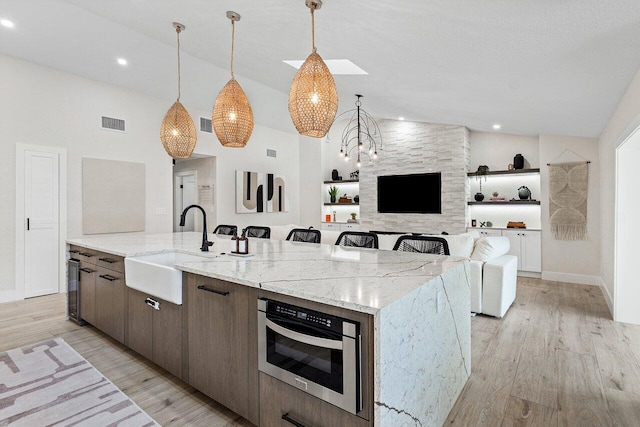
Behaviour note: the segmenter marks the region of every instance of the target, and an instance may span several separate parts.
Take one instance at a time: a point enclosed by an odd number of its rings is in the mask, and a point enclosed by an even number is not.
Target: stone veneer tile
[[[469,166],[470,150],[468,128],[461,126],[457,126],[383,120],[379,122],[383,138],[383,147],[377,160],[373,164],[363,163],[360,178],[360,208],[361,224],[370,229],[440,233],[446,231],[452,234],[464,232],[469,221],[468,204],[470,189],[466,174]],[[441,172],[442,191],[441,196],[442,214],[382,214],[377,212],[377,176],[395,174],[420,173]]]

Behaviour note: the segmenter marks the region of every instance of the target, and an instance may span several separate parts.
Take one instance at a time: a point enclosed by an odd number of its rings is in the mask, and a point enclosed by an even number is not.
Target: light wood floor
[[[502,320],[480,315],[472,318],[472,374],[447,421],[448,426],[640,426],[640,326],[612,322],[600,289],[595,287],[519,278],[517,300]],[[251,424],[150,362],[91,327],[80,327],[64,319],[65,301],[61,294],[0,305],[0,352],[58,336],[64,339],[161,425],[247,426]]]
[[[65,295],[56,295],[34,298],[12,303],[0,304],[0,352],[49,339],[53,337],[61,337],[162,426],[183,426],[192,425],[212,427],[233,426],[254,426],[246,420],[210,399],[176,377],[90,326],[80,327],[70,321],[65,320]]]
[[[588,286],[519,278],[516,301],[502,320],[480,315],[472,318],[472,374],[456,404],[450,413],[447,425],[468,426],[640,426],[640,326],[613,322],[600,288]]]

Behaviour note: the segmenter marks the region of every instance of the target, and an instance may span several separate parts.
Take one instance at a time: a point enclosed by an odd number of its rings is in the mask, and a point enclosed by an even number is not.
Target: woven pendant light
[[[172,158],[189,158],[194,150],[196,144],[197,138],[196,128],[188,112],[180,102],[181,89],[180,60],[180,41],[179,36],[181,31],[185,29],[184,25],[174,22],[173,25],[176,30],[178,43],[178,96],[177,100],[168,111],[164,118],[161,126],[160,137],[165,150]]]
[[[305,61],[296,74],[290,89],[289,102],[289,111],[294,125],[301,135],[319,138],[324,137],[334,121],[338,106],[338,97],[334,79],[325,63],[316,51],[315,36],[314,11],[322,6],[321,0],[306,0],[306,5],[311,9],[312,23],[312,52]]]
[[[227,17],[231,20],[232,28],[231,63],[231,78],[220,92],[215,102],[212,114],[212,122],[214,130],[218,139],[223,146],[228,147],[242,148],[246,145],[252,133],[254,125],[253,113],[250,105],[245,93],[234,77],[233,65],[235,22],[240,20],[240,15],[232,11],[227,11]]]

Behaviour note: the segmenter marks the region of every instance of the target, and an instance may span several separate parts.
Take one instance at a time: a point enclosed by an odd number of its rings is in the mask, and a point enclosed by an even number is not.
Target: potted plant
[[[330,199],[331,203],[336,203],[336,199],[338,192],[339,191],[337,186],[330,186],[328,190],[328,191],[330,195]]]
[[[351,218],[354,222],[357,218],[357,214],[356,212],[352,212],[351,214],[350,212]]]

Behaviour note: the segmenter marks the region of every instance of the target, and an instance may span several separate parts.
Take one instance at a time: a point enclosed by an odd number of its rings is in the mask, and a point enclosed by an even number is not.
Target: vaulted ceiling
[[[494,123],[502,124],[502,132],[531,135],[542,133],[598,137],[640,65],[640,1],[618,0],[614,3],[600,0],[444,0],[366,1],[326,0],[316,15],[316,45],[324,59],[349,59],[370,74],[362,76],[336,76],[342,111],[352,107],[354,93],[364,94],[363,106],[376,117],[464,125],[473,130],[491,131]],[[183,103],[208,110],[229,76],[230,24],[224,13],[232,9],[243,15],[236,27],[236,52],[235,71],[249,96],[273,101],[270,107],[256,110],[256,122],[291,131],[293,127],[287,120],[286,98],[295,70],[281,61],[287,59],[304,59],[311,51],[309,10],[302,0],[271,0],[263,3],[252,0],[0,0],[0,16],[16,23],[14,30],[0,29],[0,52],[173,101],[176,89],[174,20],[188,26],[181,37],[183,57]],[[130,64],[123,68],[115,64],[115,57],[126,57]],[[256,82],[243,83],[243,77]]]

